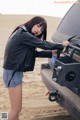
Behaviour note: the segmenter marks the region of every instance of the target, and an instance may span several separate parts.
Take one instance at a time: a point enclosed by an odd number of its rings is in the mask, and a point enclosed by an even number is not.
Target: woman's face
[[[33,26],[31,32],[36,36],[40,35],[42,33],[43,29],[42,25],[41,27],[40,24],[37,24]]]

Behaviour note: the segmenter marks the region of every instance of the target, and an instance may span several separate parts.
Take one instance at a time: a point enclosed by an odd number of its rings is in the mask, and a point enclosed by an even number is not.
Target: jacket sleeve
[[[47,58],[51,58],[52,56],[52,51],[35,51],[35,57]]]
[[[62,44],[59,44],[46,41],[42,41],[42,40],[36,37],[28,32],[23,32],[21,36],[22,38],[20,39],[22,39],[24,44],[32,46],[46,50],[55,50],[55,49],[59,50],[63,50],[63,48],[64,48]]]

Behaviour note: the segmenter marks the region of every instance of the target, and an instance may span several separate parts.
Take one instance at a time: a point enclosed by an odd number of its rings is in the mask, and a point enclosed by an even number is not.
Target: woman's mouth
[[[34,34],[37,35],[38,35],[38,32],[35,31]]]

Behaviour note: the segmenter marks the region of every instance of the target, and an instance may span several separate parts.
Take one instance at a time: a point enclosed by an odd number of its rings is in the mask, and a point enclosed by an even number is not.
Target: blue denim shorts
[[[11,80],[9,87],[14,87],[20,84],[22,84],[23,80],[22,82],[23,74],[23,72],[15,72],[15,73],[12,79],[11,78],[13,73],[13,70],[5,70],[4,68],[3,73],[3,80],[6,88],[7,87],[8,87],[9,80],[11,79]]]

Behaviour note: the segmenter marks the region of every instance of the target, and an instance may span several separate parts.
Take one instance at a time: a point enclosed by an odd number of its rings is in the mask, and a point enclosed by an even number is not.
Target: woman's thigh
[[[8,88],[10,100],[11,105],[11,109],[16,112],[17,112],[17,113],[21,111],[22,105],[22,85],[17,85],[19,86],[13,87]]]

